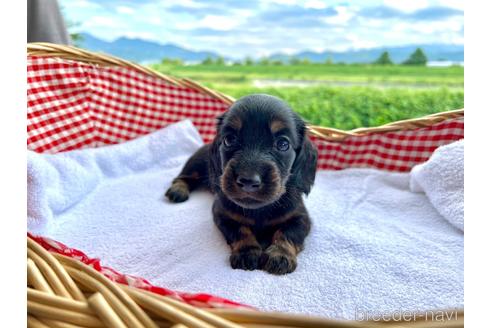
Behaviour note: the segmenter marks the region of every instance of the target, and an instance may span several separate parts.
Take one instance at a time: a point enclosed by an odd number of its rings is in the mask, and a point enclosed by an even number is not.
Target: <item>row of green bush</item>
[[[253,93],[266,93],[277,96],[284,100],[307,121],[313,124],[342,129],[351,129],[366,126],[376,126],[398,120],[418,117],[438,112],[462,108],[464,107],[464,90],[436,89],[382,89],[367,87],[320,87],[298,88],[266,88],[240,87],[221,85],[216,85],[216,89],[236,98]]]

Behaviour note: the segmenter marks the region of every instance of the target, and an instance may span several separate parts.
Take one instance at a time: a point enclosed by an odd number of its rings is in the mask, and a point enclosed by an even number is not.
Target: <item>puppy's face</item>
[[[215,183],[227,198],[243,208],[256,209],[277,201],[286,191],[288,184],[294,185],[301,180],[300,191],[308,193],[313,181],[316,164],[316,152],[305,135],[305,124],[284,102],[277,98],[265,95],[252,95],[239,99],[219,120],[217,136],[212,146],[212,166],[215,170]],[[292,177],[292,175],[302,175],[304,171],[305,177]],[[310,163],[303,162],[303,157]]]

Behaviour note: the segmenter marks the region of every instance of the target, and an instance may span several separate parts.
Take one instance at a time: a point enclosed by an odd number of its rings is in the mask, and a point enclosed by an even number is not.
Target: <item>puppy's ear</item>
[[[226,113],[223,113],[217,117],[216,129],[217,135],[218,135],[222,126]]]
[[[221,141],[221,137],[220,132],[222,124],[224,119],[225,113],[217,117],[216,135],[214,139],[211,144],[209,154],[209,179],[212,190],[216,191],[219,187],[219,179],[222,174],[222,166],[220,154],[219,149]]]
[[[310,191],[315,179],[317,163],[318,153],[316,148],[309,139],[306,127],[303,121],[299,118],[297,124],[297,128],[301,142],[301,146],[296,153],[296,157],[292,169],[292,174],[294,183],[297,188],[307,195]]]

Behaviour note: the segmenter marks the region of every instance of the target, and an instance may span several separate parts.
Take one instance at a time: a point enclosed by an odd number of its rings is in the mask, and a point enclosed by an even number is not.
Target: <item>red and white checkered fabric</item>
[[[130,68],[114,67],[101,67],[96,65],[50,57],[28,56],[28,77],[27,148],[36,152],[53,153],[89,147],[97,147],[127,141],[164,127],[171,123],[187,118],[192,120],[206,143],[211,141],[215,133],[216,117],[227,109],[228,105],[210,96],[188,88],[177,86],[156,77],[152,77]],[[429,127],[397,132],[378,133],[359,137],[350,137],[342,142],[329,142],[317,137],[311,137],[319,151],[318,169],[338,170],[351,167],[363,167],[402,172],[408,172],[415,165],[428,159],[437,147],[464,138],[464,117],[442,121]],[[237,308],[240,304],[210,295],[178,293],[159,287],[153,286],[145,279],[121,274],[109,268],[101,266],[98,259],[90,259],[83,253],[52,240],[38,236],[31,236],[46,249],[76,258],[98,270],[113,280],[166,295],[171,295],[195,305],[216,307],[233,306]]]
[[[144,74],[133,69],[118,67],[102,67],[90,64],[48,57],[38,57],[28,56],[28,88],[27,92],[28,104],[28,148],[38,152],[53,153],[88,147],[96,147],[123,142],[141,136],[175,122],[188,118],[192,120],[206,142],[214,137],[216,116],[228,108],[223,102],[212,97],[194,90],[174,85],[161,79]]]
[[[318,169],[337,170],[353,167],[359,167],[372,168],[390,171],[407,172],[414,166],[427,160],[437,147],[464,138],[464,117],[446,120],[428,127],[404,131],[380,133],[363,136],[350,137],[341,142],[330,142],[313,136],[313,140],[318,147],[319,156]]]

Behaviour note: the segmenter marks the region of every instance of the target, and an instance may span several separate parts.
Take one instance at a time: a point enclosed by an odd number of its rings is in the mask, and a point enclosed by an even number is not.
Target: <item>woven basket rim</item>
[[[396,319],[381,321],[368,319],[361,321],[339,320],[316,316],[275,312],[264,312],[246,308],[234,309],[221,308],[213,309],[198,308],[179,301],[170,296],[159,295],[152,292],[118,283],[109,279],[85,263],[63,255],[48,251],[28,236],[27,241],[27,307],[29,327],[76,327],[69,324],[82,324],[88,327],[158,327],[164,325],[168,327],[185,327],[198,328],[203,327],[240,328],[252,323],[265,328],[286,327],[324,327],[328,328],[345,327],[420,327],[425,316],[415,315],[415,321],[403,321]],[[432,327],[463,327],[464,309],[443,309],[435,311],[451,312],[452,316],[441,322],[432,322]]]
[[[107,54],[94,52],[70,46],[43,42],[27,43],[27,54],[31,56],[38,56],[55,57],[70,60],[78,61],[103,66],[116,66],[135,69],[140,72],[166,81],[174,85],[192,89],[212,97],[230,105],[236,100],[232,97],[206,87],[197,82],[187,78],[178,78],[167,75],[151,69],[142,65]],[[448,119],[458,118],[464,116],[464,108],[453,110],[440,112],[420,117],[391,122],[380,126],[372,127],[362,127],[350,130],[343,130],[334,128],[312,125],[308,125],[308,129],[311,134],[325,140],[335,142],[341,142],[350,137],[364,136],[379,133],[403,131],[426,127],[433,125]]]

